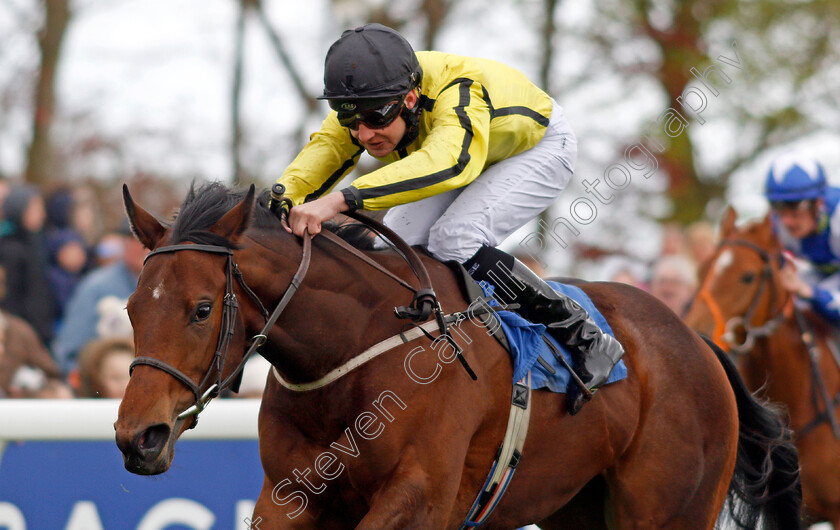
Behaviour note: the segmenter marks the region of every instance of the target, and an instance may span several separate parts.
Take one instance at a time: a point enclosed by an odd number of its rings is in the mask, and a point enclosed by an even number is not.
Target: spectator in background
[[[9,183],[5,179],[0,178],[0,220],[4,219],[3,218],[2,204],[8,194],[10,187]]]
[[[107,232],[98,239],[93,251],[94,263],[97,267],[110,265],[122,259],[124,251],[124,244],[123,235],[118,232]]]
[[[662,244],[660,252],[660,256],[671,255],[686,255],[688,252],[686,239],[682,226],[676,223],[666,223],[662,225]]]
[[[654,264],[650,284],[650,292],[668,306],[672,311],[681,316],[691,299],[697,286],[697,279],[695,266],[688,257],[680,255],[664,255]]]
[[[87,251],[83,240],[79,234],[71,229],[64,228],[53,230],[47,237],[47,244],[49,264],[48,269],[48,276],[53,292],[56,304],[57,325],[59,325],[67,304],[81,278],[88,259]]]
[[[60,369],[39,340],[33,328],[22,319],[0,311],[0,393],[8,397],[35,397],[48,385],[62,385]]]
[[[47,231],[68,229],[72,228],[73,204],[72,192],[68,189],[63,188],[59,188],[48,195],[46,199],[47,211],[47,218],[46,223]]]
[[[640,289],[644,289],[644,285],[642,281],[632,270],[626,268],[617,270],[608,280],[612,282],[621,283],[635,287]]]
[[[0,263],[6,270],[7,290],[6,296],[0,303],[1,308],[27,321],[35,330],[43,343],[47,344],[53,335],[53,322],[55,315],[55,306],[47,275],[47,254],[42,231],[46,218],[46,214],[43,199],[36,188],[26,185],[12,187],[3,201],[3,211],[4,217],[0,230]]]
[[[79,396],[85,398],[101,398],[122,399],[129,380],[129,373],[130,365],[134,358],[134,349],[132,340],[124,337],[109,337],[111,338],[96,339],[88,343],[79,355],[79,377],[80,383]]]
[[[132,235],[126,223],[121,230],[124,248],[123,255],[120,260],[108,266],[93,270],[82,279],[67,306],[62,322],[52,349],[57,361],[66,374],[76,369],[77,354],[89,341],[98,337],[105,326],[100,326],[100,321],[104,315],[100,314],[102,307],[99,302],[110,297],[118,299],[117,306],[124,310],[128,298],[136,288],[137,281],[147,250]]]
[[[31,396],[40,399],[72,399],[76,397],[71,387],[64,383],[56,379],[50,379],[45,383],[44,387],[33,396]]]
[[[695,265],[699,266],[706,262],[715,252],[717,245],[717,237],[714,225],[706,221],[698,221],[686,227],[686,238],[690,255],[694,261]]]
[[[46,197],[47,213],[45,232],[48,242],[53,235],[58,233],[67,234],[72,234],[77,237],[86,253],[86,259],[84,273],[92,263],[92,252],[89,242],[85,240],[82,233],[76,226],[76,220],[81,210],[77,206],[73,190],[61,187],[53,191]]]
[[[648,267],[643,263],[632,257],[621,254],[615,254],[603,258],[600,262],[600,269],[596,275],[595,279],[626,284],[642,289],[646,289],[644,282],[648,273]]]

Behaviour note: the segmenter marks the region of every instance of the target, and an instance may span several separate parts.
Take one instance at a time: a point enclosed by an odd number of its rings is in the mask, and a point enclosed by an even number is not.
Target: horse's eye
[[[212,304],[205,302],[199,304],[195,311],[194,321],[199,322],[207,319],[210,315],[212,308]]]
[[[742,275],[741,281],[744,283],[752,283],[755,279],[756,276],[754,272],[747,272]]]

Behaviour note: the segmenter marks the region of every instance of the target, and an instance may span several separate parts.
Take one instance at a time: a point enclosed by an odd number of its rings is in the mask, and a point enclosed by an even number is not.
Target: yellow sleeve
[[[285,195],[297,205],[320,196],[330,191],[357,163],[364,148],[353,139],[348,130],[339,124],[335,111],[331,111],[322,124],[321,129],[310,136],[310,140],[288,167],[277,181],[286,187]]]
[[[354,180],[351,186],[344,191],[354,196],[356,204],[367,210],[377,210],[412,202],[467,185],[481,173],[487,159],[489,141],[490,111],[481,84],[470,79],[461,78],[455,80],[438,95],[430,115],[422,119],[430,119],[428,133],[419,149],[404,158]]]

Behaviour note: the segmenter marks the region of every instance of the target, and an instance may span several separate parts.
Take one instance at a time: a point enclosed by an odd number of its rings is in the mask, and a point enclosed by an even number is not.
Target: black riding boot
[[[484,246],[464,265],[475,280],[487,282],[495,287],[494,296],[503,303],[520,304],[519,313],[528,320],[546,325],[553,337],[566,346],[572,355],[574,369],[590,391],[594,391],[606,381],[614,366],[624,354],[623,347],[615,338],[601,330],[585,310],[577,302],[555,290],[526,266],[512,256],[493,247]],[[575,415],[588,399],[576,384],[569,384],[567,395],[567,403],[570,414]]]

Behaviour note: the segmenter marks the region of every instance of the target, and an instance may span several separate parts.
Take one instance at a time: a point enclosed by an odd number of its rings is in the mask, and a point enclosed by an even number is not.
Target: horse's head
[[[750,350],[755,339],[768,334],[777,323],[788,296],[779,283],[779,270],[783,266],[782,249],[774,233],[769,215],[760,221],[737,227],[735,211],[729,206],[720,225],[721,242],[712,256],[699,270],[700,287],[684,319],[690,327],[706,334],[726,350]]]
[[[236,301],[233,295],[232,252],[249,222],[254,202],[254,186],[243,196],[232,197],[223,186],[216,185],[218,193],[202,193],[199,199],[192,190],[187,197],[174,224],[168,228],[133,201],[126,186],[124,190],[125,207],[134,235],[151,251],[139,276],[137,288],[128,303],[128,313],[133,327],[136,355],[130,380],[120,407],[115,427],[117,444],[123,454],[126,469],[136,474],[156,474],[166,471],[172,462],[174,441],[197,421],[195,413],[219,390],[218,384],[232,374],[242,358],[246,346],[242,319],[236,312]]]

